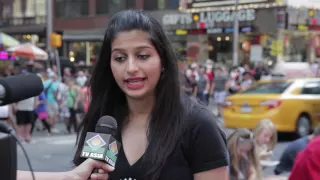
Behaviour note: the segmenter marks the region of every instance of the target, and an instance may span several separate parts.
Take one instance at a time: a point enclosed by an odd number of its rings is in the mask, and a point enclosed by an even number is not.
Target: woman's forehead
[[[114,50],[121,49],[125,49],[130,47],[133,48],[137,48],[141,49],[146,48],[151,48],[152,46],[152,45],[149,39],[149,34],[145,32],[136,30],[132,30],[134,31],[130,31],[120,32],[112,42],[112,49]]]

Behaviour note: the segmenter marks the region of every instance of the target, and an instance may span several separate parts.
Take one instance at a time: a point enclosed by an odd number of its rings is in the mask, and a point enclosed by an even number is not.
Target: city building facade
[[[319,35],[320,31],[320,14],[319,10],[320,4],[308,0],[297,4],[297,0],[253,0],[249,1],[245,0],[239,0],[238,11],[235,11],[234,1],[224,0],[203,0],[199,1],[195,0],[191,1],[186,0],[182,0],[179,9],[178,13],[175,12],[160,14],[159,18],[170,35],[176,36],[177,41],[185,40],[187,59],[204,60],[208,58],[212,59],[217,62],[232,64],[232,55],[233,49],[232,45],[234,28],[233,27],[234,16],[239,19],[239,58],[238,62],[253,63],[260,61],[266,61],[270,64],[274,64],[277,60],[304,62],[311,62],[319,59],[320,55]]]
[[[99,54],[101,47],[108,19],[111,15],[125,9],[143,9],[143,0],[78,0],[76,1],[54,0],[53,14],[54,14],[53,22],[54,31],[62,35],[63,45],[60,51],[61,55],[66,57],[75,62],[83,62],[87,64],[91,64],[95,62]]]
[[[277,0],[240,0],[237,12],[232,1],[226,0],[203,0],[199,1],[179,0],[156,0],[152,1],[146,0],[80,0],[74,1],[54,0],[54,31],[61,34],[63,38],[63,45],[60,51],[63,56],[67,57],[72,61],[82,61],[88,64],[95,62],[100,50],[108,18],[116,12],[126,9],[143,9],[147,11],[159,21],[163,26],[173,45],[177,52],[179,59],[184,60],[205,62],[208,58],[220,63],[232,65],[233,41],[233,34],[234,30],[233,25],[234,17],[238,17],[239,23],[239,58],[238,62],[253,63],[260,61],[265,61],[273,63],[279,59],[290,61],[313,61],[320,57],[319,35],[320,13],[318,9],[308,7],[294,6],[287,1]]]
[[[17,39],[22,42],[29,42],[34,44],[45,49],[46,43],[46,0],[1,0],[0,3],[1,20],[0,25],[0,31],[9,34]]]

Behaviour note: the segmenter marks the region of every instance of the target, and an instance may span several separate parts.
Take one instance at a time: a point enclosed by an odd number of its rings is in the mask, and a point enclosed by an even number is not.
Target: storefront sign
[[[192,22],[192,15],[190,14],[186,14],[178,13],[176,14],[165,14],[162,19],[163,26],[164,24],[166,26],[171,25],[176,25],[191,24]]]
[[[225,28],[225,33],[230,33],[234,32],[234,28]]]
[[[222,11],[208,12],[204,12],[198,13],[199,16],[198,21],[201,22],[212,24],[219,23],[224,23],[233,22],[235,18],[236,15],[239,21],[251,21],[255,20],[256,16],[256,12],[255,9],[242,9],[237,12],[233,11]],[[197,16],[197,14],[194,14],[193,17]],[[192,18],[195,20],[197,20],[197,18]]]
[[[223,11],[203,12],[191,14],[178,13],[172,14],[165,14],[162,18],[162,23],[164,26],[175,25],[188,25],[194,23],[200,23],[198,22],[204,23],[209,26],[213,27],[215,23],[224,23],[233,22],[236,15],[240,22],[245,21],[251,21],[255,20],[256,16],[256,12],[255,9],[242,9],[237,12],[233,11]]]
[[[175,34],[178,35],[187,35],[188,33],[188,31],[186,30],[181,29],[177,29]]]
[[[194,35],[201,34],[206,34],[206,30],[204,29],[190,29],[192,30],[188,30],[188,34]]]
[[[3,60],[14,60],[15,59],[13,55],[12,57],[12,55],[5,51],[0,51],[0,58],[1,62]]]
[[[227,6],[234,5],[234,0],[190,0],[187,3],[187,7],[190,8],[197,8],[210,7],[223,6]],[[274,2],[274,0],[238,0],[238,3],[241,4],[257,3],[261,3]]]
[[[309,29],[309,27],[304,25],[298,25],[297,29],[303,31],[305,31]]]
[[[223,28],[213,28],[211,29],[207,29],[207,34],[218,34],[223,33]]]
[[[240,32],[251,32],[252,31],[252,27],[250,26],[246,26],[248,27],[244,27],[240,28]]]

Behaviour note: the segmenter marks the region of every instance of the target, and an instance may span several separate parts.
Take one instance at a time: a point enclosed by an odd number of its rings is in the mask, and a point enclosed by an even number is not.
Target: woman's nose
[[[134,58],[129,58],[128,62],[127,71],[129,73],[133,73],[137,72],[139,68],[138,67]]]

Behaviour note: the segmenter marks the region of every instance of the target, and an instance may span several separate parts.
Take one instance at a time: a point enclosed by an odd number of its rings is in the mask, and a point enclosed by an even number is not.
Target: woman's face
[[[261,145],[265,144],[269,144],[271,141],[273,134],[273,132],[269,129],[264,129],[258,136],[257,143]]]
[[[252,150],[253,146],[252,147],[252,143],[249,139],[248,141],[240,143],[238,145],[237,151],[239,156],[244,157],[248,154],[248,152]]]
[[[156,86],[159,80],[161,72],[161,60],[159,55],[155,48],[152,44],[149,39],[149,34],[143,31],[137,30],[127,31],[118,33],[116,37],[112,43],[111,64],[111,68],[114,78],[118,85],[127,96],[133,98],[142,98],[148,95],[153,95]]]

